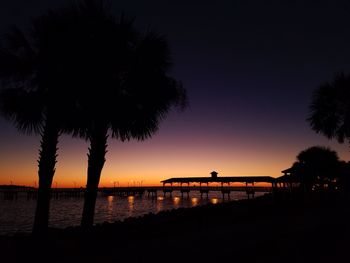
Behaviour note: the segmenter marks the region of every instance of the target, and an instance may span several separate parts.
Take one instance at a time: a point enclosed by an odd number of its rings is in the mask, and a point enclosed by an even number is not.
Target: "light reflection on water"
[[[219,199],[217,198],[211,198],[210,201],[212,204],[217,204],[219,201]]]
[[[127,197],[129,209],[128,210],[128,216],[131,217],[133,215],[134,211],[134,201],[135,197],[133,196],[129,196]]]
[[[208,198],[200,198],[200,194],[196,192],[191,192],[190,197],[185,196],[182,198],[180,192],[174,191],[171,198],[170,196],[163,197],[159,191],[157,198],[148,197],[145,194],[143,197],[135,196],[122,197],[118,196],[105,196],[99,195],[96,202],[95,215],[95,223],[112,222],[130,217],[135,217],[150,213],[155,213],[166,210],[183,207],[192,207],[209,203],[216,204],[222,202],[223,200],[220,192],[210,192]],[[27,200],[25,196],[21,196],[16,200],[0,200],[0,234],[12,234],[18,231],[30,232],[33,224],[34,214],[36,204],[36,200]],[[70,226],[75,226],[80,224],[81,216],[83,205],[83,198],[75,198],[63,199],[52,199],[50,211],[50,226],[55,227],[62,228]],[[235,192],[231,194],[231,200],[246,199],[246,192]],[[261,193],[256,193],[257,197]]]
[[[107,217],[107,221],[109,221],[113,220],[113,212],[114,204],[113,199],[114,201],[114,196],[108,196],[107,199],[108,205],[107,210],[108,208]]]
[[[192,206],[197,206],[199,202],[199,199],[195,197],[192,197],[191,200]]]
[[[175,196],[173,199],[173,204],[174,208],[179,208],[180,203],[181,199],[180,197]]]

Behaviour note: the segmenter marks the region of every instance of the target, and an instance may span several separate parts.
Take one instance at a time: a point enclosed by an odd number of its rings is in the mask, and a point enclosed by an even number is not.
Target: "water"
[[[121,196],[107,196],[99,195],[96,202],[95,217],[95,223],[112,222],[124,219],[130,217],[135,217],[150,213],[157,213],[160,211],[174,209],[182,207],[192,207],[209,203],[214,204],[229,200],[226,198],[224,201],[220,192],[210,192],[208,198],[201,199],[199,193],[191,192],[189,198],[185,195],[182,199],[180,192],[174,191],[172,197],[165,197],[159,192],[157,198],[152,198],[145,195],[141,197],[137,196],[119,197]],[[6,234],[9,235],[19,232],[30,232],[33,224],[36,200],[27,200],[25,196],[19,196],[17,200],[0,200],[0,235]],[[70,226],[76,226],[80,224],[83,205],[83,198],[73,198],[65,199],[51,199],[50,218],[49,227],[64,228]],[[230,201],[247,198],[245,192],[232,192]],[[256,193],[257,196],[263,193]]]

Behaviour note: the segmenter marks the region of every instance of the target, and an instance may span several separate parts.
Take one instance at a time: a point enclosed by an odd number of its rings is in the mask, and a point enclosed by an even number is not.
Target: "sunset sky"
[[[213,169],[219,172],[219,176],[258,175],[278,176],[295,161],[295,157],[301,150],[314,145],[328,146],[337,151],[341,159],[350,161],[349,146],[330,141],[312,131],[306,121],[312,92],[319,84],[331,79],[335,72],[341,70],[350,71],[350,2],[341,0],[317,1],[296,0],[292,1],[229,0],[219,1],[149,1],[121,0],[112,2],[116,15],[123,11],[127,16],[135,17],[136,26],[144,31],[148,26],[167,36],[172,52],[174,63],[171,75],[182,81],[188,92],[190,107],[183,112],[172,111],[161,125],[158,133],[153,138],[143,142],[132,141],[123,143],[110,139],[106,163],[102,173],[101,186],[113,186],[114,181],[123,186],[137,184],[150,185],[171,177],[196,176],[208,176]],[[34,186],[37,181],[37,164],[39,137],[19,134],[11,124],[0,118],[0,184],[24,184]],[[84,186],[86,178],[87,151],[88,143],[65,135],[61,137],[57,168],[53,186],[63,187]],[[25,28],[32,18],[49,8],[59,6],[66,1],[52,0],[48,1],[2,0],[0,4],[0,32],[5,33],[9,25],[15,24]]]

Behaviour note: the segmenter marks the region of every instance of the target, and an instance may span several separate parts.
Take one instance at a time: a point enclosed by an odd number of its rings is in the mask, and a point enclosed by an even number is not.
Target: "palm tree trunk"
[[[105,161],[105,156],[107,152],[107,141],[108,137],[107,133],[107,129],[101,129],[94,132],[90,138],[90,146],[88,156],[88,161],[87,182],[86,191],[84,197],[84,204],[82,217],[81,226],[85,228],[93,227],[95,205],[96,203],[97,193],[102,169],[104,165]]]
[[[37,203],[34,222],[33,230],[33,234],[44,234],[47,232],[48,228],[49,217],[50,199],[51,186],[53,178],[55,172],[55,168],[58,148],[57,147],[59,135],[59,131],[56,125],[54,124],[48,119],[42,133],[41,145],[41,149],[39,151],[38,168],[39,183]]]

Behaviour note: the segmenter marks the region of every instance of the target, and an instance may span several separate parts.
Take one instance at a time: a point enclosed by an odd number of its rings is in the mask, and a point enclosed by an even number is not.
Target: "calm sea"
[[[121,196],[107,196],[99,195],[97,199],[95,213],[95,223],[112,222],[124,219],[130,217],[135,217],[150,213],[156,213],[163,210],[168,210],[183,207],[192,207],[209,203],[217,204],[228,200],[227,197],[224,201],[220,192],[210,192],[209,197],[201,199],[199,193],[192,191],[188,199],[185,195],[182,199],[180,192],[174,191],[172,197],[167,196],[165,197],[159,192],[157,198],[152,198],[145,195],[141,197],[137,196],[119,197]],[[9,235],[19,232],[30,232],[33,224],[34,214],[36,204],[36,200],[31,199],[27,200],[25,195],[24,195],[15,200],[0,200],[0,235],[6,234]],[[52,227],[63,228],[70,226],[76,226],[80,224],[83,205],[83,198],[74,198],[64,199],[51,199],[50,217],[50,221],[49,225]],[[246,199],[246,192],[231,192],[231,200]],[[263,193],[256,193],[257,197]]]

